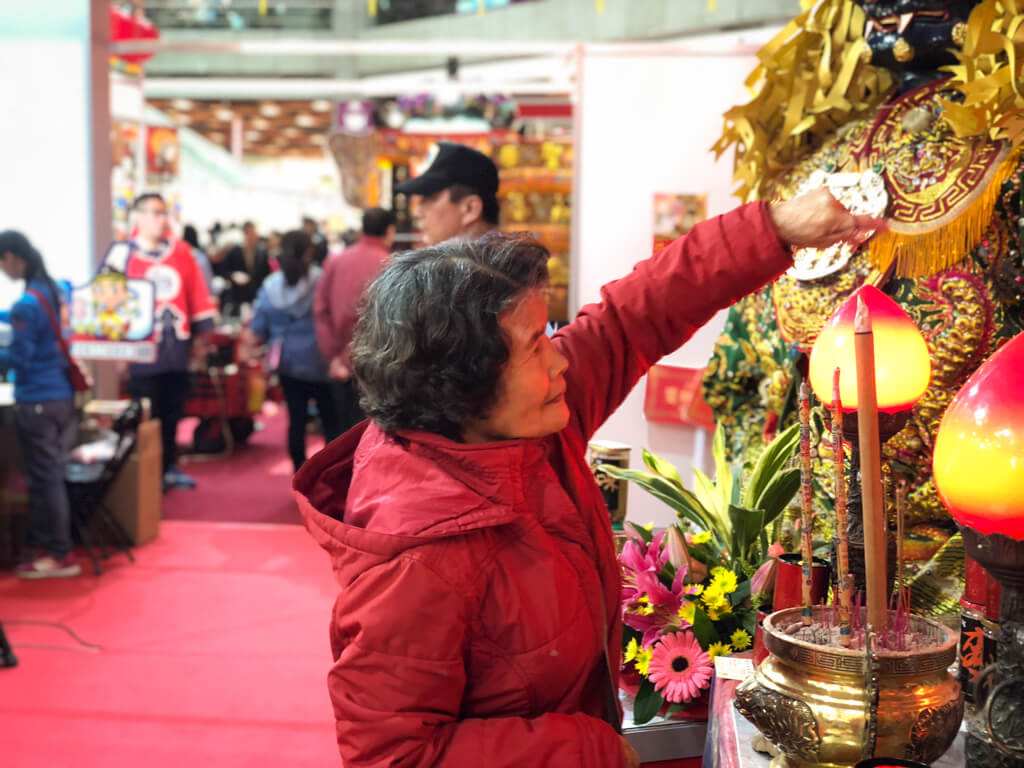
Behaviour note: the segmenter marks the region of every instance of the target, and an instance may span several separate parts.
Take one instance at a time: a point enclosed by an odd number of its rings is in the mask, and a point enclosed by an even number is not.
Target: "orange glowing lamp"
[[[929,383],[931,366],[927,345],[918,328],[897,303],[873,286],[865,285],[853,293],[836,311],[826,323],[812,348],[809,365],[810,385],[821,402],[832,403],[834,368],[840,368],[840,395],[844,412],[856,412],[858,405],[854,340],[854,322],[858,296],[862,296],[869,311],[874,339],[874,359],[878,410],[892,414],[910,409],[923,394]]]
[[[985,535],[1001,533],[1019,541],[1024,539],[1024,385],[1024,332],[1003,346],[975,371],[951,402],[941,422],[933,453],[934,479],[941,499],[957,521]]]

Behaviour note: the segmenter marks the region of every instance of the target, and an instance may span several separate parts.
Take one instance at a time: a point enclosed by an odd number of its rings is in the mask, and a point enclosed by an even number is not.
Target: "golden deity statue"
[[[825,321],[858,286],[871,283],[896,300],[919,327],[931,351],[932,381],[903,428],[883,445],[883,458],[893,478],[907,489],[906,559],[925,561],[912,593],[917,611],[955,613],[959,594],[948,579],[962,573],[962,546],[936,492],[931,473],[931,449],[945,407],[973,370],[1002,343],[1024,329],[1024,283],[1021,145],[1024,141],[1024,100],[1016,91],[1024,54],[1024,4],[999,0],[900,0],[881,3],[824,0],[804,3],[805,11],[758,53],[760,64],[747,83],[760,89],[751,103],[729,110],[717,153],[736,146],[736,177],[744,200],[790,198],[804,188],[827,184],[850,209],[886,216],[891,230],[857,246],[796,253],[794,267],[769,286],[734,305],[705,376],[705,396],[728,433],[731,460],[749,464],[776,432],[796,419],[794,380],[796,359],[811,348]],[[826,517],[832,509],[825,411],[819,407],[811,425],[823,438],[817,448],[817,506]]]

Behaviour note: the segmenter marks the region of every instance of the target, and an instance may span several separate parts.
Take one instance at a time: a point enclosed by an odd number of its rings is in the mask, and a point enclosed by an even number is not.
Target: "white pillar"
[[[4,0],[0,5],[0,70],[7,74],[0,79],[0,103],[7,105],[8,117],[0,122],[0,163],[6,180],[0,185],[0,229],[13,228],[23,231],[41,252],[53,277],[80,283],[88,279],[111,238],[108,7],[106,0],[50,0],[43,6],[34,0]]]

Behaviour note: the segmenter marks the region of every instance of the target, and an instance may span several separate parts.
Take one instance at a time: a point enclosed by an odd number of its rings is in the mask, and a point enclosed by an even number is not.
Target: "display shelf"
[[[708,722],[704,720],[681,720],[656,717],[642,725],[635,724],[632,719],[631,698],[622,692],[619,697],[624,710],[623,725],[623,734],[637,753],[643,763],[700,757],[704,750]]]

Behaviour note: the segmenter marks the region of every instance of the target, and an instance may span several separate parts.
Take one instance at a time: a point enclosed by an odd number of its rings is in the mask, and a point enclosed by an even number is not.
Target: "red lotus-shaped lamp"
[[[858,445],[852,456],[852,478],[846,516],[846,530],[840,532],[840,546],[846,546],[853,591],[865,590],[870,623],[880,632],[884,627],[890,582],[895,574],[896,547],[887,530],[880,461],[881,444],[901,430],[909,417],[909,412],[928,386],[931,369],[928,347],[918,328],[897,303],[873,286],[864,285],[847,298],[826,323],[812,348],[809,363],[809,381],[820,402],[833,403],[834,372],[839,368],[839,392],[843,415],[842,431],[847,440]],[[873,378],[875,392],[870,392]]]
[[[854,324],[858,297],[862,298],[869,312],[874,336],[874,356],[878,411],[891,414],[910,410],[926,389],[930,379],[931,366],[927,345],[918,328],[897,303],[873,286],[865,285],[853,293],[836,311],[824,326],[811,351],[809,367],[810,384],[819,400],[825,403],[831,403],[834,369],[841,368],[840,393],[844,413],[855,412],[858,406],[857,386],[855,373]]]
[[[985,535],[999,533],[1019,540],[1024,539],[1024,333],[1003,346],[973,374],[952,401],[943,418],[937,435],[933,456],[934,478],[940,497],[957,521]]]
[[[982,715],[969,723],[966,753],[967,766],[1024,766],[1024,557],[1024,334],[1020,334],[1000,348],[971,376],[952,401],[941,422],[933,453],[933,471],[938,494],[962,529],[966,554],[984,567],[1002,584],[1000,636],[997,661],[978,676],[976,699]],[[985,695],[989,680],[996,683]]]

